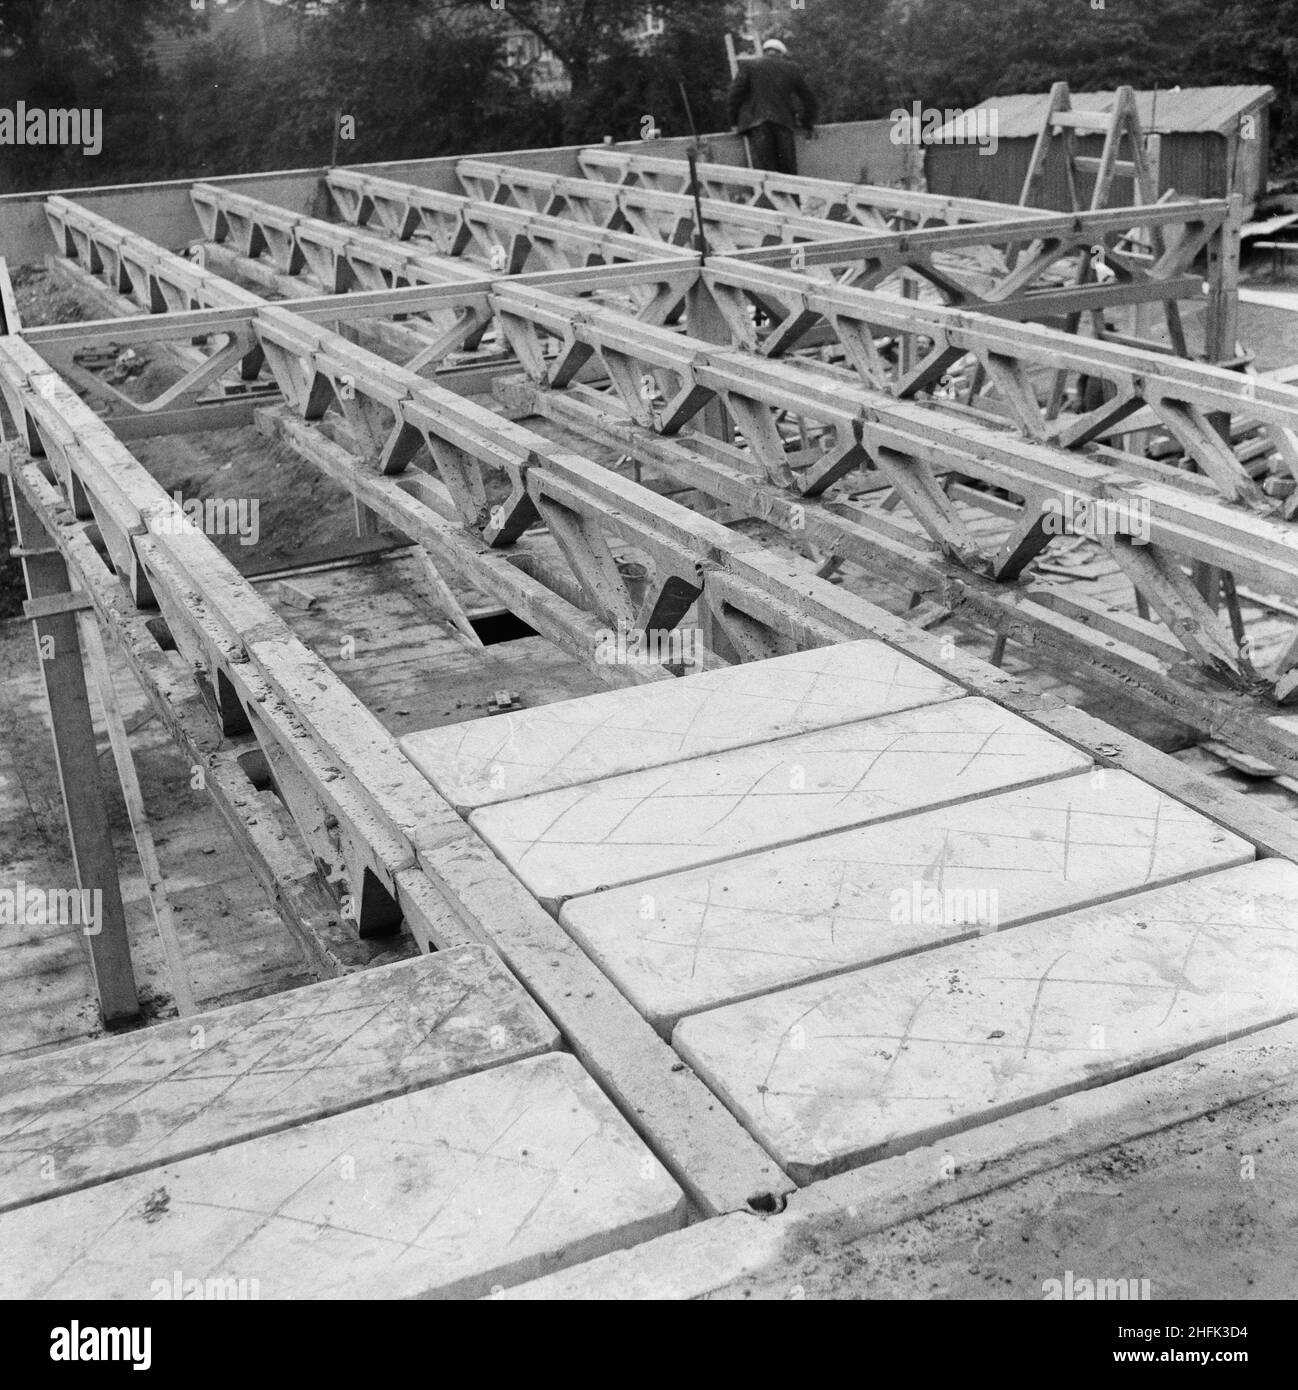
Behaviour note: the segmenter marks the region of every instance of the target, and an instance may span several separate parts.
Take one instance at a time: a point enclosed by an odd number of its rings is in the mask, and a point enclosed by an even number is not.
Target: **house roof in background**
[[[267,49],[281,47],[289,42],[299,18],[298,12],[284,8],[284,0],[207,0],[199,15],[199,27],[183,32],[154,28],[152,41],[153,57],[165,71],[179,67],[203,42],[215,40],[233,40],[248,47],[254,53],[260,51],[264,43]]]
[[[1245,113],[1275,100],[1275,90],[1269,86],[1215,86],[1136,92],[1136,100],[1141,123],[1146,132],[1159,134],[1212,132],[1227,134]],[[996,110],[998,139],[1035,137],[1042,127],[1049,101],[1049,93],[993,96],[971,110]],[[1113,109],[1116,92],[1070,93],[1074,110],[1105,111]],[[958,139],[965,133],[962,118],[949,122],[931,137],[929,144]],[[968,134],[978,134],[975,125]]]

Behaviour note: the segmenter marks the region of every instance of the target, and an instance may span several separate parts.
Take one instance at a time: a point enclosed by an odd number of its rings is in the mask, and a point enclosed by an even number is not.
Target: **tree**
[[[356,0],[337,0],[325,10],[288,0],[297,15],[292,47],[256,57],[226,41],[199,44],[166,88],[165,124],[171,137],[165,150],[155,151],[155,167],[133,176],[217,176],[234,172],[325,164],[332,158],[348,163],[424,157],[560,142],[560,118],[556,103],[530,94],[520,76],[506,69],[498,36],[477,29],[449,28],[429,5],[418,0],[386,0],[382,7]]]
[[[998,94],[1047,91],[1055,80],[1067,80],[1074,91],[1103,90],[1126,84],[1143,89],[1216,84],[1271,84],[1278,90],[1274,121],[1278,149],[1294,145],[1298,122],[1298,0],[1108,0],[1100,7],[1083,0],[1001,0],[993,7],[980,0],[819,0],[792,16],[796,54],[820,85],[827,121],[882,117],[915,101],[939,109],[967,107]]]
[[[1186,58],[1202,75],[1199,81],[1266,83],[1277,89],[1277,101],[1272,112],[1273,162],[1298,159],[1298,0],[1225,0],[1214,14],[1212,25],[1183,30]]]
[[[643,20],[650,7],[642,0],[510,0],[507,6],[486,0],[439,0],[443,11],[467,16],[476,12],[480,19],[496,24],[507,23],[514,24],[532,34],[562,62],[575,90],[584,87],[588,82],[592,65],[599,56],[612,50],[627,31]],[[672,8],[671,3],[654,8]]]
[[[662,31],[650,36],[634,32],[617,35],[591,63],[585,83],[574,87],[566,105],[565,138],[571,142],[596,141],[607,135],[619,140],[645,138],[651,131],[668,136],[690,135],[692,123],[700,134],[727,128],[729,121],[725,99],[730,79],[723,36],[736,20],[730,0],[697,0],[688,8],[662,18]]]
[[[381,7],[344,0],[304,27],[302,47],[294,62],[298,97],[317,133],[331,132],[335,115],[342,112],[354,119],[354,138],[339,144],[338,159],[348,162],[428,156],[489,148],[499,139],[509,144],[526,137],[526,93],[519,77],[505,69],[499,34],[447,23],[437,6],[414,0],[389,0]],[[558,125],[538,103],[534,123],[541,138],[556,139]],[[312,158],[327,161],[331,152],[331,141]]]
[[[29,109],[97,109],[103,112],[103,152],[89,160],[78,150],[46,145],[5,146],[0,152],[4,182],[20,188],[93,182],[117,161],[136,157],[142,140],[147,145],[153,133],[158,75],[152,59],[152,43],[157,30],[182,29],[195,23],[194,11],[174,0],[0,0],[0,76],[9,106],[22,100]]]
[[[736,27],[740,8],[733,0],[509,0],[505,7],[488,0],[431,0],[444,13],[498,26],[513,25],[533,35],[561,62],[571,83],[572,97],[565,109],[563,139],[574,143],[606,133],[610,116],[614,125],[623,129],[629,117],[657,116],[650,100],[661,110],[669,105],[685,121],[678,89],[667,95],[664,86],[676,87],[668,69],[691,77],[705,110],[713,107],[716,90],[727,81],[723,36],[727,27]],[[706,84],[698,80],[697,68],[707,66],[715,71]],[[619,70],[629,81],[618,81]]]
[[[792,12],[791,52],[808,76],[820,102],[822,122],[857,120],[884,116],[899,103],[901,92],[893,67],[898,50],[897,32],[902,10],[890,0],[819,0],[799,12]]]
[[[173,0],[0,0],[0,52],[16,73],[26,74],[26,87],[35,94],[70,92],[79,77],[112,78],[136,73],[146,63],[151,40],[151,27],[179,30],[196,23],[194,10]]]

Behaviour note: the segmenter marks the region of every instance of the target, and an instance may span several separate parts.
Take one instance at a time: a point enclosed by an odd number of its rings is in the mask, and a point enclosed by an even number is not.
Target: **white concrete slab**
[[[1254,846],[1125,772],[1097,768],[1088,773],[995,795],[566,901],[561,922],[665,1036],[681,1015],[1106,900],[1206,871],[1250,862]]]
[[[684,677],[672,682],[627,688],[407,735],[401,742],[402,749],[445,797],[462,810],[553,789],[961,696],[962,689],[910,658],[876,641],[862,640]]]
[[[0,1298],[148,1299],[189,1281],[220,1280],[262,1298],[330,1298],[475,1297],[683,1225],[684,1195],[570,1054],[554,1054],[515,1063],[0,1215]]]
[[[688,1017],[675,1030],[674,1045],[796,1180],[804,1183],[1179,1057],[1298,1015],[1298,866],[1270,858],[1073,913]]]
[[[551,907],[568,897],[971,797],[993,790],[1065,775],[1089,766],[1088,757],[986,699],[963,699],[722,753],[487,807],[472,813],[471,823],[542,901]]]
[[[790,1290],[790,1255],[808,1237],[821,1249],[827,1230],[852,1240],[890,1229],[893,1247],[900,1226],[1015,1184],[1042,1182],[1057,1198],[1063,1181],[1082,1179],[1081,1164],[1119,1145],[1137,1145],[1167,1131],[1213,1117],[1222,1110],[1268,1093],[1279,1106],[1291,1101],[1298,1053],[1298,1024],[1292,1022],[1260,1030],[1161,1067],[1075,1094],[944,1139],[938,1149],[922,1148],[820,1181],[791,1195],[782,1213],[756,1221],[744,1212],[723,1216],[498,1293],[495,1301],[606,1301],[703,1299],[760,1272],[784,1279],[786,1298]],[[1271,1183],[1287,1181],[1269,1160],[1265,1174]],[[1217,1160],[1229,1163],[1232,1155],[1218,1150]],[[1245,1192],[1256,1204],[1258,1193]]]
[[[528,1056],[556,1048],[558,1032],[493,954],[477,947],[464,947],[326,982],[0,1068],[0,1210],[31,1202]]]

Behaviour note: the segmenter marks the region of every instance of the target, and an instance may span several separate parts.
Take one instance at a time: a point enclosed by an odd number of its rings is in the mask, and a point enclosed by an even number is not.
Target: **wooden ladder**
[[[1148,157],[1134,90],[1128,85],[1117,89],[1111,109],[1103,111],[1073,110],[1068,83],[1058,82],[1052,86],[1046,115],[1035,145],[1020,197],[1020,205],[1028,206],[1036,184],[1043,179],[1054,140],[1063,139],[1069,196],[1073,211],[1080,211],[1078,174],[1093,174],[1095,181],[1089,205],[1091,212],[1110,206],[1114,179],[1122,175],[1132,181],[1134,205],[1143,206],[1161,201]],[[1225,598],[1237,637],[1242,630],[1232,573],[1214,566],[1198,562],[1192,566],[1192,581],[1214,613]],[[1182,358],[1189,357],[1178,302],[1168,299],[1163,304],[1170,342],[1175,353]],[[1077,132],[1105,132],[1104,146],[1099,157],[1085,157],[1077,153]],[[1056,419],[1062,405],[1067,374],[1057,372],[1046,417]],[[1088,248],[1082,255],[1075,284],[1080,285],[1092,280],[1096,248]],[[1166,246],[1161,227],[1150,227],[1148,244],[1157,260],[1165,254]],[[1091,311],[1093,330],[1097,337],[1106,337],[1102,311]],[[1080,311],[1069,316],[1068,331],[1075,334],[1081,319]],[[1138,611],[1144,616],[1145,596],[1137,589]],[[1121,158],[1123,140],[1128,141],[1129,157]],[[1113,249],[1118,262],[1131,252]],[[1134,228],[1125,240],[1132,243],[1139,228]],[[1229,421],[1223,425],[1229,440]]]
[[[1062,138],[1067,161],[1067,176],[1072,210],[1080,212],[1078,173],[1093,174],[1096,178],[1088,210],[1096,211],[1109,206],[1114,178],[1122,176],[1132,179],[1138,205],[1156,202],[1159,196],[1147,155],[1134,90],[1127,85],[1117,90],[1112,108],[1104,111],[1073,110],[1068,83],[1059,81],[1052,86],[1046,115],[1036,142],[1020,198],[1020,205],[1029,206],[1035,185],[1044,176],[1048,158],[1056,138]],[[1098,158],[1079,155],[1077,151],[1077,131],[1106,134],[1102,153]],[[1130,157],[1120,158],[1123,139],[1129,141]]]
[[[1033,195],[1044,178],[1052,149],[1062,140],[1070,204],[1074,212],[1082,211],[1080,174],[1094,175],[1094,184],[1086,210],[1097,211],[1113,205],[1113,183],[1119,176],[1131,179],[1135,206],[1160,202],[1156,179],[1148,158],[1134,90],[1129,85],[1117,89],[1111,109],[1096,111],[1073,109],[1068,83],[1059,81],[1052,86],[1046,114],[1033,151],[1019,201],[1021,206],[1030,206]],[[1189,356],[1178,303],[1168,299],[1163,305],[1171,344],[1178,356]],[[1104,145],[1099,157],[1081,155],[1077,146],[1078,132],[1105,133]],[[1079,286],[1093,281],[1097,248],[1088,248],[1082,255],[1075,282]],[[1058,373],[1047,418],[1055,418],[1062,404],[1065,377]],[[1149,245],[1156,260],[1165,255],[1166,247],[1161,227],[1149,229]],[[1106,336],[1101,310],[1090,311],[1095,336]],[[1081,317],[1080,311],[1069,316],[1068,331],[1076,333]]]

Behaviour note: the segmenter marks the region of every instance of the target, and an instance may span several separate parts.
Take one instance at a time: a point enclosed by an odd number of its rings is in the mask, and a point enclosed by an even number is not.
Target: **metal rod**
[[[701,263],[706,263],[708,248],[704,226],[697,170],[697,152],[692,147],[687,154],[690,172],[690,186],[694,202],[696,226],[695,249],[699,252]]]

